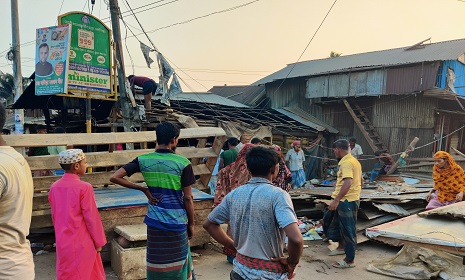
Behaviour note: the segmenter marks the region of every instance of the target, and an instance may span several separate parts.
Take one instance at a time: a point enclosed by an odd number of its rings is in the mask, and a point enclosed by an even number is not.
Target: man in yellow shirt
[[[326,237],[331,240],[339,242],[338,248],[330,252],[329,255],[345,255],[346,257],[342,260],[332,265],[337,268],[348,268],[355,267],[354,261],[357,242],[356,237],[356,229],[357,213],[359,206],[361,188],[362,172],[361,166],[358,160],[351,155],[348,141],[344,139],[340,139],[333,143],[333,151],[336,157],[340,160],[338,164],[339,168],[337,175],[336,188],[332,195],[333,199],[323,217],[323,226]]]

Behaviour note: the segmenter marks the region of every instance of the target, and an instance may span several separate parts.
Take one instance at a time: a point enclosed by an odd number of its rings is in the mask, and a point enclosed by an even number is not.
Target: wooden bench
[[[110,146],[121,143],[125,144],[138,143],[153,143],[156,139],[155,131],[142,131],[138,132],[105,133],[41,134],[11,135],[2,136],[6,144],[15,148],[51,146],[65,146],[69,148],[87,146]],[[195,187],[202,189],[208,189],[208,184],[219,153],[225,139],[225,133],[221,128],[211,127],[181,129],[180,139],[198,139],[200,143],[205,143],[207,138],[214,137],[212,148],[198,147],[178,147],[176,153],[184,156],[192,160],[194,174],[199,177]],[[54,226],[51,220],[50,207],[48,200],[48,193],[50,186],[61,176],[44,176],[42,177],[33,177],[34,189],[33,209],[31,225],[31,230]],[[113,209],[99,210],[100,215],[104,226],[108,242],[115,237],[114,227],[120,225],[141,224],[146,213],[147,205],[129,208],[117,207]],[[151,152],[155,149],[143,149],[116,151],[110,150],[106,151],[85,153],[89,167],[94,169],[113,167],[117,168],[131,161],[136,157],[145,153]],[[25,157],[32,171],[61,169],[57,155]],[[113,184],[108,180],[115,170],[87,173],[81,177],[82,180],[91,183],[96,189]],[[212,201],[194,202],[194,208],[205,216],[205,212],[211,209]],[[106,261],[110,260],[110,244],[107,244],[102,252],[102,259]],[[136,183],[144,182],[141,174],[135,174],[128,179]],[[208,158],[205,163],[199,159]]]

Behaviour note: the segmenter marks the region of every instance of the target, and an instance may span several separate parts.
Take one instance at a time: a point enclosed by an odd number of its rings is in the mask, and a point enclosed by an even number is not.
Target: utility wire
[[[135,11],[145,7],[150,6],[161,2],[168,1],[166,0],[158,0],[160,1],[155,1],[151,3],[141,6],[137,7],[133,9]],[[102,19],[102,21],[106,21],[110,19],[111,17],[109,16],[107,17]],[[129,9],[128,11],[125,11],[120,14],[123,15],[130,13]]]
[[[334,1],[330,8],[323,19],[311,38],[302,52],[297,60],[293,65],[286,76],[281,82],[278,87],[274,90],[273,95],[278,91],[289,76],[306,51],[311,43],[315,37],[328,16],[337,2],[339,0],[334,0]],[[267,107],[268,105],[271,101],[271,99],[268,99],[267,103],[265,104],[263,108]]]
[[[256,0],[240,5],[229,8],[219,11],[214,12],[201,16],[200,16],[183,21],[172,24],[162,27],[152,30],[145,32],[148,33],[153,33],[160,30],[175,26],[184,24],[200,19],[208,17],[213,15],[227,12],[232,11],[239,8],[247,6],[256,2],[261,1],[259,0]],[[141,34],[137,34],[137,35],[141,35],[142,33]]]

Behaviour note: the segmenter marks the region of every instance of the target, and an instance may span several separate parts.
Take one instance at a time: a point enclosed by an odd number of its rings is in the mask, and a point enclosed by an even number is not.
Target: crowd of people
[[[262,145],[261,140],[245,134],[238,139],[230,137],[219,157],[213,179],[214,208],[203,223],[203,228],[218,242],[223,245],[228,260],[233,264],[229,279],[291,279],[302,255],[303,239],[288,191],[292,188],[301,188],[306,180],[302,178],[304,158],[300,141],[292,142],[292,148],[284,156],[281,152],[281,147]],[[116,184],[143,192],[147,198],[148,208],[144,221],[147,226],[147,252],[146,259],[147,279],[196,279],[189,243],[195,232],[192,188],[196,180],[191,161],[175,153],[181,129],[170,123],[160,123],[155,129],[157,144],[156,151],[139,156],[119,169],[111,176],[110,181]],[[81,149],[56,149],[58,161],[65,174],[53,184],[48,195],[56,239],[56,279],[105,279],[100,252],[107,242],[96,204],[92,185],[79,179],[87,170],[86,155]],[[34,279],[34,265],[29,242],[27,238],[31,220],[33,189],[32,173],[24,157],[6,144],[0,135],[0,279]],[[355,141],[340,139],[333,143],[332,150],[338,161],[337,179],[331,201],[325,211],[323,219],[323,229],[327,239],[338,242],[339,246],[328,254],[345,256],[332,266],[343,269],[355,267],[357,211],[359,207],[362,184],[362,169],[357,157],[363,154],[360,149],[354,156]],[[448,153],[438,152],[434,155],[435,163],[433,173],[434,187],[428,195],[428,210],[462,200],[465,186],[465,174]],[[131,183],[127,178],[139,171],[143,175],[146,186]],[[5,124],[5,109],[0,104],[0,127]],[[226,232],[221,229],[222,224],[230,225]]]

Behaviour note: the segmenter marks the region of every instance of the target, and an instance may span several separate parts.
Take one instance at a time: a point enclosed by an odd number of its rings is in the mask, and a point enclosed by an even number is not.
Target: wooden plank
[[[375,152],[379,149],[378,148],[374,143],[373,140],[365,129],[364,125],[361,122],[346,99],[343,99],[344,104],[355,122],[359,128],[362,134],[365,138],[372,149],[374,153]]]
[[[212,172],[216,164],[217,160],[217,158],[220,152],[226,138],[226,136],[222,135],[224,136],[216,136],[211,149],[215,155],[215,157],[209,157],[206,163],[206,167],[211,171],[207,174],[203,175],[200,176],[200,180],[204,188],[208,188],[208,184],[210,180],[211,176],[211,172]]]
[[[88,173],[80,176],[81,180],[89,183],[96,187],[112,184],[108,179],[113,175],[114,171],[110,171],[108,172],[100,172]],[[33,177],[34,185],[34,192],[48,192],[51,185],[62,176],[43,176],[41,177]],[[211,172],[205,164],[201,164],[193,166],[194,175],[198,175],[199,176],[211,174]],[[131,182],[143,182],[144,179],[141,173],[137,173],[128,178]]]
[[[90,168],[99,167],[118,166],[123,165],[131,161],[135,158],[143,154],[149,153],[155,151],[152,149],[148,149],[144,150],[133,150],[115,151],[111,153],[105,152],[94,152],[86,153],[87,163]],[[57,155],[48,155],[46,156],[39,156],[27,157],[26,159],[32,171],[48,169],[61,169],[59,164]],[[184,156],[189,159],[196,158],[208,158],[212,157],[216,158],[217,156],[213,149],[207,148],[183,147],[176,148],[176,153]]]
[[[52,146],[65,146],[98,145],[103,145],[123,143],[153,142],[157,139],[154,131],[139,131],[141,132],[95,133],[88,134],[84,133],[50,134],[31,134],[9,135],[4,135],[3,138],[8,146],[17,147],[29,147]],[[202,138],[216,136],[222,136],[226,134],[223,129],[216,127],[199,127],[197,128],[189,128],[181,129],[180,135],[179,139]]]

